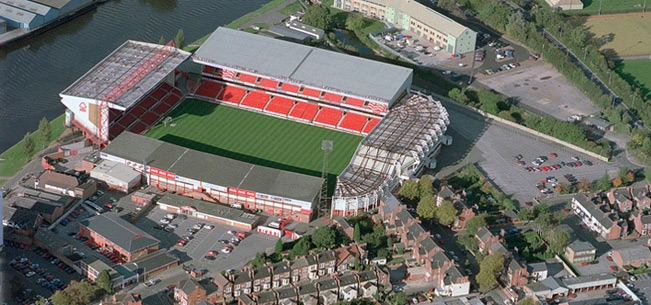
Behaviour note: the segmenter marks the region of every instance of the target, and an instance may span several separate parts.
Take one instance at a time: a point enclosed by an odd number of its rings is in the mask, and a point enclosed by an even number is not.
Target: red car
[[[606,258],[609,262],[613,262],[613,260],[612,256],[606,256]]]
[[[114,206],[110,203],[108,203],[103,206],[108,209],[112,209],[113,207]]]
[[[615,266],[610,266],[610,268],[613,272],[617,272],[618,270],[619,269]]]
[[[212,250],[211,250],[206,253],[209,255],[215,256],[219,254],[215,251],[213,250]]]
[[[516,162],[518,163],[517,164],[521,166],[524,166],[526,163],[524,161],[520,160]]]
[[[531,207],[533,205],[532,202],[525,202],[524,204],[527,206]]]
[[[557,154],[552,152],[553,153],[551,153],[548,155],[552,158],[555,158],[559,156]]]
[[[177,244],[177,245],[182,246],[184,246],[187,242],[188,241],[182,239],[178,241]]]

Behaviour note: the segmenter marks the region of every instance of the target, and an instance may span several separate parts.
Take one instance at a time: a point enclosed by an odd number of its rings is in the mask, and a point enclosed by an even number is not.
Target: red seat
[[[143,114],[147,111],[146,109],[140,106],[137,106],[128,111],[130,112],[129,113],[136,117],[138,117]]]
[[[308,88],[304,88],[302,92],[300,92],[304,95],[319,98],[321,94],[321,91],[319,90]]]
[[[166,95],[167,91],[163,89],[160,87],[158,87],[150,94],[154,99],[159,100]]]
[[[112,124],[109,128],[109,134],[110,138],[114,138],[116,137],[123,132],[126,128],[120,124],[115,123],[117,124]]]
[[[331,126],[336,126],[341,118],[343,111],[338,109],[327,107],[322,107],[314,120],[317,124],[318,123]]]
[[[243,106],[251,107],[252,108],[256,109],[263,110],[268,101],[269,101],[270,95],[266,93],[263,91],[252,91],[247,94],[241,104]]]
[[[241,73],[239,77],[239,80],[243,82],[254,84],[255,84],[258,77],[253,75],[242,73]]]
[[[265,110],[266,111],[284,115],[286,116],[290,111],[295,102],[295,101],[290,99],[276,96],[274,96],[270,101]]]
[[[239,104],[243,97],[245,93],[245,89],[244,89],[237,87],[230,86],[226,86],[225,88],[220,94],[217,98],[222,101],[237,104]]]
[[[311,104],[304,102],[300,102],[294,106],[289,115],[296,118],[311,121],[315,118],[314,117],[318,111],[318,107],[317,105]]]
[[[222,84],[211,81],[203,81],[197,90],[196,93],[198,95],[210,98],[214,98],[218,95],[221,90],[223,86]]]
[[[129,127],[133,122],[137,120],[137,119],[138,118],[133,115],[128,113],[124,115],[117,123],[125,127]]]
[[[343,118],[340,124],[339,123],[339,128],[359,132],[361,132],[369,118],[367,116],[355,113],[349,112]]]
[[[294,93],[298,92],[299,88],[299,86],[291,84],[283,83],[281,86],[281,91],[290,92],[294,92]]]
[[[151,125],[161,116],[155,113],[151,112],[148,112],[141,116],[140,120],[148,125],[152,126]]]
[[[362,132],[367,134],[371,132],[380,121],[380,119],[376,118],[371,118],[371,119],[366,125],[363,130],[364,131]]]
[[[134,133],[140,134],[144,132],[147,129],[148,125],[142,122],[138,122],[128,130]]]
[[[169,105],[164,103],[160,103],[162,104],[157,105],[153,111],[155,113],[160,116],[161,116],[167,112],[172,107]]]
[[[324,96],[324,99],[331,102],[339,103],[342,101],[343,97],[343,96],[336,94],[328,92],[326,92]]]
[[[144,108],[144,109],[148,109],[152,107],[155,103],[156,105],[157,100],[150,96],[147,96],[146,98],[141,101],[138,105]]]
[[[181,99],[181,97],[174,94],[170,95],[169,95],[163,102],[171,107],[177,104]]]
[[[215,68],[211,66],[204,66],[204,68],[203,72],[209,74],[213,74],[213,73],[215,70]]]
[[[165,82],[163,82],[160,86],[161,88],[167,92],[169,92],[173,89],[175,88],[171,85]]]
[[[278,85],[278,81],[267,79],[262,78],[260,85],[270,90],[275,91]]]
[[[373,102],[369,102],[366,107],[368,109],[374,112],[375,113],[382,113],[386,112],[387,107],[386,104]]]
[[[346,98],[345,104],[357,107],[363,107],[364,103],[364,101],[363,100],[349,97]]]

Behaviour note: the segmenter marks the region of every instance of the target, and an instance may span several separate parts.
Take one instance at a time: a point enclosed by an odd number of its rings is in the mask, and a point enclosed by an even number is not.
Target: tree
[[[29,132],[25,134],[22,145],[22,150],[23,154],[26,158],[26,162],[30,160],[34,152],[35,148],[35,143],[31,135]]]
[[[263,266],[267,261],[267,257],[266,253],[262,252],[258,252],[255,257],[251,262],[252,269],[253,268],[258,268]]]
[[[561,230],[551,230],[547,232],[547,241],[552,251],[557,252],[555,253],[560,254],[564,252],[565,247],[569,244],[570,240],[570,236],[568,232]]]
[[[462,89],[454,88],[449,91],[448,94],[449,97],[456,101],[464,104],[468,104],[470,100],[466,94],[466,89],[465,87]]]
[[[275,243],[274,252],[275,254],[280,257],[282,254],[283,249],[283,245],[282,238],[279,238],[276,244]]]
[[[308,25],[316,27],[321,29],[327,32],[331,30],[334,25],[334,21],[332,16],[328,7],[321,4],[315,4],[317,5],[312,5],[307,9],[303,18],[303,22]]]
[[[40,135],[40,139],[42,142],[42,148],[44,148],[47,142],[48,144],[51,139],[52,133],[50,122],[44,117],[39,123],[38,131],[40,132],[39,137]]]
[[[399,293],[391,294],[387,299],[387,304],[390,305],[403,305],[407,303],[407,299],[403,292],[397,292]]]
[[[502,200],[502,204],[501,202],[502,208],[504,210],[516,210],[516,206],[515,205],[511,199],[505,198],[506,199]]]
[[[419,186],[418,182],[412,179],[411,179],[404,181],[400,189],[400,195],[410,200],[412,200],[418,197],[419,197]]]
[[[522,300],[517,304],[520,305],[536,305],[537,303],[534,299],[530,298],[527,298]]]
[[[354,234],[353,239],[355,242],[359,242],[361,238],[361,230],[359,224],[360,223],[356,223],[354,227]]]
[[[497,279],[499,275],[504,269],[504,264],[505,260],[503,254],[499,253],[494,253],[487,256],[481,261],[480,268],[480,272],[477,274],[476,279],[480,286],[480,291],[485,292],[492,290],[497,284]]]
[[[579,182],[577,186],[578,186],[578,189],[585,192],[585,191],[589,191],[592,185],[592,184],[588,179],[584,178],[582,178]]]
[[[528,221],[533,219],[533,214],[531,210],[527,208],[523,208],[518,212],[517,217],[518,219],[524,221]]]
[[[433,182],[429,175],[424,175],[419,179],[418,184],[419,194],[421,199],[425,197],[431,197],[433,194]]]
[[[63,290],[57,290],[52,296],[51,298],[54,305],[68,305],[72,303],[71,300],[70,296]]]
[[[175,43],[177,48],[183,48],[185,45],[185,38],[183,29],[179,29],[174,39],[174,43]]]
[[[108,270],[102,270],[98,275],[95,282],[98,286],[104,290],[106,294],[113,294],[113,283],[110,277]]]
[[[326,227],[321,227],[316,229],[312,235],[312,241],[316,247],[320,248],[325,249],[331,248],[335,243],[336,233],[334,228],[328,226],[324,226]]]
[[[435,200],[433,196],[429,196],[427,197],[422,197],[417,206],[416,211],[416,212],[421,218],[426,219],[431,219],[435,217],[436,209],[436,205]]]
[[[478,253],[479,248],[478,241],[474,236],[467,234],[461,234],[458,239],[458,243],[463,246],[470,252],[475,254],[479,254]]]
[[[466,231],[470,236],[474,236],[480,227],[486,226],[487,224],[484,213],[479,215],[473,216],[466,224]]]
[[[161,45],[165,45],[167,42],[165,39],[163,35],[162,34],[159,40],[159,44]]]
[[[624,167],[620,169],[618,177],[621,178],[622,182],[624,185],[628,185],[634,181],[634,176],[630,169],[628,167]]]
[[[298,257],[302,256],[307,255],[309,251],[312,247],[312,242],[311,244],[310,236],[302,236],[296,243],[290,251],[289,256],[293,258],[294,257]]]
[[[345,28],[351,31],[359,30],[363,28],[365,23],[364,19],[361,15],[354,13],[350,13],[352,14],[349,14],[345,22]]]
[[[613,187],[610,179],[607,173],[606,173],[596,182],[595,186],[596,190],[606,191]]]
[[[618,177],[617,177],[612,180],[612,184],[614,187],[618,187],[622,185],[623,183],[623,182],[622,178]]]
[[[458,211],[450,201],[444,200],[440,206],[435,211],[435,216],[439,221],[440,224],[444,226],[449,226],[454,223]]]
[[[646,167],[644,170],[644,174],[645,178],[647,181],[651,181],[651,167]]]

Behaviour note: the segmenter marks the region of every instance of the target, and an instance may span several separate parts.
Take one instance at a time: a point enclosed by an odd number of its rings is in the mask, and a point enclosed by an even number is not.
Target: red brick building
[[[145,257],[159,249],[160,241],[139,228],[111,213],[105,213],[98,216],[85,220],[80,223],[80,233],[90,239],[94,243],[118,256],[122,262],[130,262]]]

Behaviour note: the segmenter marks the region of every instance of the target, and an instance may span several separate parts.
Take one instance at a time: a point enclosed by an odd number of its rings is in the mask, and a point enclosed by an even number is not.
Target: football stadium
[[[88,139],[100,147],[100,158],[125,164],[142,173],[148,185],[210,201],[284,216],[297,221],[307,222],[315,217],[324,184],[328,180],[330,216],[351,215],[375,208],[383,194],[391,191],[403,180],[418,174],[426,166],[432,166],[443,144],[451,144],[451,138],[444,135],[449,123],[447,112],[437,100],[410,90],[413,70],[397,66],[226,28],[218,28],[194,54],[187,53],[170,44],[164,46],[131,41],[126,42],[59,95],[66,108],[66,126],[81,130]],[[200,67],[201,74],[182,72],[179,67],[191,57],[187,64]],[[331,140],[333,145],[325,163],[322,140]],[[324,164],[328,175],[337,179],[322,179]]]

